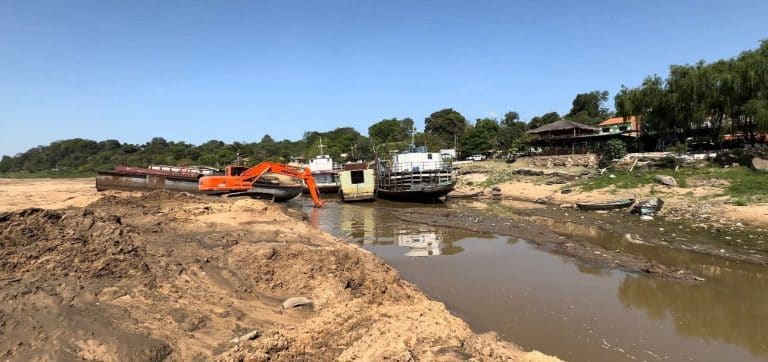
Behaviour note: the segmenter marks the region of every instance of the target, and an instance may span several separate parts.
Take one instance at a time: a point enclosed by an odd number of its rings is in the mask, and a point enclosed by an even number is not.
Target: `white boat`
[[[409,251],[404,255],[419,257],[434,256],[441,255],[440,244],[441,246],[441,236],[434,232],[423,232],[419,233],[404,233],[395,235],[397,245],[401,246],[405,246],[409,248]]]
[[[320,139],[320,155],[317,156],[309,160],[308,166],[320,193],[327,194],[333,194],[338,193],[340,184],[339,179],[339,168],[334,163],[332,158],[328,155],[323,153],[324,146],[322,143],[322,139]]]

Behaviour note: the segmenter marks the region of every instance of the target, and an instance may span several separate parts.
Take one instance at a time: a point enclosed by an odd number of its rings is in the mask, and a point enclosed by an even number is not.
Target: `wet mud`
[[[618,249],[609,249],[597,244],[587,241],[579,241],[564,237],[554,232],[548,227],[543,225],[506,217],[485,210],[466,208],[449,209],[423,208],[410,208],[408,209],[392,209],[386,210],[390,215],[404,221],[443,227],[459,228],[478,233],[512,236],[524,239],[533,244],[578,260],[592,266],[613,268],[625,271],[640,273],[654,277],[695,283],[703,281],[703,277],[689,270],[670,265],[663,265],[654,260],[623,252]]]

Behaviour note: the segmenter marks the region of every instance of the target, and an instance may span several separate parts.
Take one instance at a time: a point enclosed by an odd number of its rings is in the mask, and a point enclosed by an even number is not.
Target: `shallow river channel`
[[[587,267],[574,260],[543,250],[515,237],[479,235],[464,231],[402,222],[381,209],[414,206],[378,201],[374,203],[351,204],[329,201],[325,209],[306,208],[312,224],[337,236],[359,244],[378,255],[431,297],[445,303],[451,311],[468,322],[476,332],[495,331],[503,338],[514,342],[527,349],[534,349],[572,361],[666,360],[719,361],[768,360],[768,268],[736,262],[680,250],[639,245],[629,245],[620,234],[595,228],[537,218],[529,222],[545,223],[563,237],[589,240],[607,248],[621,247],[662,262],[673,262],[706,277],[706,282],[693,285],[672,281],[654,279],[635,274]],[[433,207],[466,207],[450,203]]]

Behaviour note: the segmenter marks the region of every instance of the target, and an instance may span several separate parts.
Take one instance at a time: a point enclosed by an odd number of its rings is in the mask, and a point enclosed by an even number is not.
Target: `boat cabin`
[[[346,202],[351,201],[374,200],[376,182],[374,170],[370,169],[358,169],[356,170],[344,170],[339,173],[340,187],[340,193],[342,200]]]
[[[418,152],[414,152],[412,153],[403,153],[394,155],[393,159],[392,170],[394,172],[414,172],[435,171],[444,169],[448,164],[444,162],[440,153]]]

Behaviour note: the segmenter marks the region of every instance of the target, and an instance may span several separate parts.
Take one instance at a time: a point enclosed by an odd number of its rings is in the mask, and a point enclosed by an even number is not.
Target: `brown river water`
[[[358,244],[375,253],[431,297],[442,302],[478,332],[495,331],[503,338],[522,346],[573,361],[667,360],[672,361],[747,361],[768,359],[768,268],[675,249],[631,243],[620,233],[540,217],[530,218],[529,222],[542,223],[563,237],[590,241],[608,248],[619,248],[660,261],[689,269],[706,278],[704,283],[687,284],[617,271],[588,267],[574,260],[543,250],[515,237],[479,235],[467,231],[404,223],[378,207],[408,207],[408,205],[378,201],[374,203],[346,204],[331,201],[324,209],[307,209],[314,225],[337,236]],[[436,207],[465,207],[450,203]]]

